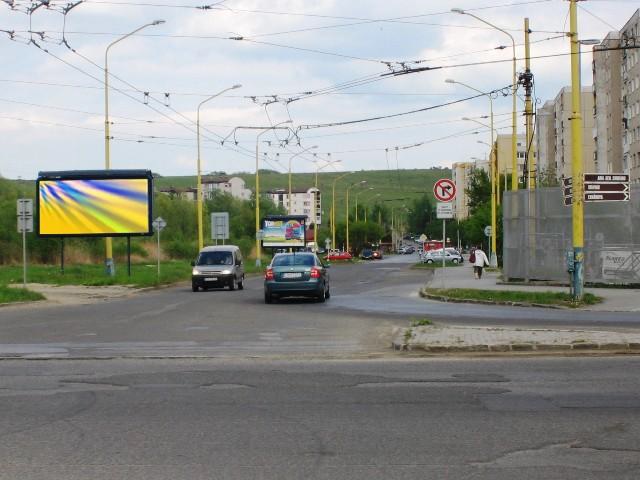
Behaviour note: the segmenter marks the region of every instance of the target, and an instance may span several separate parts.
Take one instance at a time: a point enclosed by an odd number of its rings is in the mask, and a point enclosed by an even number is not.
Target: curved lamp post
[[[217,93],[209,97],[200,103],[197,108],[197,201],[196,199],[197,207],[197,216],[198,238],[198,246],[199,250],[203,248],[204,241],[203,238],[203,197],[201,177],[201,159],[200,136],[200,109],[202,105],[222,94],[230,90],[241,88],[242,85],[236,84]]]
[[[336,246],[336,230],[335,226],[336,216],[335,211],[336,213],[335,202],[335,188],[337,181],[355,172],[348,172],[339,176],[333,180],[332,187],[332,199],[331,216],[332,238],[332,246],[335,250]]]
[[[454,8],[450,10],[455,13],[468,15],[489,26],[509,36],[511,40],[512,44],[513,57],[512,58],[512,169],[514,173],[512,177],[512,190],[518,190],[517,167],[517,123],[516,104],[517,84],[516,61],[516,56],[515,41],[513,36],[505,30],[469,12],[459,8]]]
[[[351,188],[355,186],[366,185],[367,181],[363,179],[362,181],[354,183],[347,187],[346,192],[346,251],[350,253],[349,230],[349,192]]]
[[[312,149],[319,148],[315,145],[305,149],[300,152],[294,154],[289,158],[288,169],[288,212],[290,216],[292,213],[291,199],[292,191],[292,162],[293,158],[303,154]]]
[[[108,71],[108,54],[111,48],[116,44],[140,31],[146,27],[159,25],[166,22],[163,20],[156,20],[142,26],[119,38],[109,44],[105,51],[104,77],[105,93],[105,169],[110,170],[110,142],[109,119],[109,87],[108,80],[109,76]],[[115,276],[115,268],[113,260],[112,241],[112,237],[105,237],[105,248],[106,252],[105,259],[106,274],[110,276]]]
[[[374,187],[370,187],[366,190],[362,191],[356,193],[355,196],[356,201],[355,202],[355,222],[358,222],[358,199],[360,194],[366,193],[369,191],[374,190]],[[366,218],[366,213],[365,216]]]
[[[328,161],[325,165],[321,166],[316,166],[315,178],[315,182],[316,196],[318,193],[318,172],[323,169],[329,166],[337,163],[341,163],[343,161],[339,160]],[[317,220],[317,213],[316,209],[317,203],[317,198],[314,198],[313,213],[314,211],[314,242],[316,251],[318,247],[317,238],[318,225]],[[313,162],[317,164],[317,160]]]

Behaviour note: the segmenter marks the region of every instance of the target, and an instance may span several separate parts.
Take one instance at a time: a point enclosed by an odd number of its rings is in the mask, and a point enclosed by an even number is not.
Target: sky
[[[511,130],[512,47],[510,37],[470,16],[449,11],[459,7],[505,30],[515,37],[518,72],[524,71],[524,17],[530,18],[531,66],[535,81],[535,98],[539,107],[570,82],[567,0],[458,0],[443,2],[419,0],[243,0],[83,0],[50,0],[48,5],[29,11],[39,1],[1,0],[0,9],[0,175],[6,178],[35,179],[40,171],[105,169],[105,52],[110,43],[146,24],[145,28],[111,47],[108,54],[111,169],[149,169],[162,175],[195,175],[197,167],[197,112],[200,105],[201,172],[255,172],[257,144],[260,168],[296,172],[400,169],[450,167],[452,163],[486,158],[491,131],[467,118],[488,122],[489,98],[446,78],[461,82],[483,92],[495,91],[494,109],[496,130],[507,135]],[[602,39],[611,30],[620,29],[639,6],[636,1],[589,0],[578,3],[579,38]],[[592,85],[591,47],[584,46],[582,57],[582,85]],[[524,133],[523,98],[518,98],[518,132]]]

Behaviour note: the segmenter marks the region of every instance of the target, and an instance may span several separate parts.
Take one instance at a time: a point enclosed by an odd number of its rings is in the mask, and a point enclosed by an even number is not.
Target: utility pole
[[[528,189],[536,189],[536,164],[535,153],[533,149],[533,116],[532,99],[533,77],[530,68],[530,42],[529,37],[530,33],[529,22],[529,18],[524,18],[524,24],[525,46],[525,72],[520,75],[520,82],[524,86],[525,92],[525,107],[526,129],[526,141],[525,160],[526,170],[522,173],[527,176],[526,180],[524,184]]]
[[[571,133],[572,143],[572,191],[573,195],[572,206],[572,229],[574,262],[573,287],[574,301],[581,301],[583,296],[584,280],[584,189],[582,149],[582,134],[581,95],[580,67],[577,13],[577,0],[570,0],[570,30],[569,34],[571,51],[571,77],[572,99]]]

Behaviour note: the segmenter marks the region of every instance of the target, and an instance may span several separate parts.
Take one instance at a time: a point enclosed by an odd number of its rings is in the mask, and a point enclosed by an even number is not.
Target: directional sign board
[[[625,174],[584,174],[584,183],[585,201],[593,202],[606,201],[629,201],[629,175]]]
[[[572,204],[572,177],[567,177],[562,179],[563,181],[563,196],[564,206],[568,206]]]
[[[629,191],[629,174],[606,174],[588,173],[584,175],[584,202],[591,202],[614,201],[628,201],[630,196]],[[563,178],[563,193],[564,205],[567,206],[572,204],[573,191],[572,178]]]
[[[437,202],[437,219],[449,219],[453,218],[453,205],[448,202]]]
[[[454,182],[450,179],[445,178],[437,181],[434,185],[434,194],[437,200],[441,202],[451,202],[455,198],[456,194],[456,187]]]
[[[484,233],[486,237],[491,237],[492,233],[492,227],[490,226],[486,226],[484,229]]]

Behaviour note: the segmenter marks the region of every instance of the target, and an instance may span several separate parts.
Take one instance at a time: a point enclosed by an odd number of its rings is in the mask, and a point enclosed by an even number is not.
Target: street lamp
[[[159,25],[166,22],[163,20],[157,20],[146,24],[117,39],[108,45],[105,51],[104,83],[105,85],[105,169],[110,170],[110,142],[109,119],[109,105],[108,66],[108,54],[110,49],[116,44],[140,31],[146,27]],[[107,276],[115,276],[115,266],[113,260],[113,256],[112,241],[111,237],[106,237],[105,240],[105,264]]]
[[[363,179],[362,181],[354,183],[347,187],[346,192],[346,251],[350,253],[349,230],[349,192],[351,188],[355,186],[366,185],[367,181]]]
[[[198,240],[198,246],[199,250],[203,248],[204,241],[203,238],[203,197],[201,177],[201,170],[200,125],[200,109],[202,105],[214,98],[230,90],[241,88],[242,85],[236,84],[217,93],[209,97],[200,103],[197,108],[197,201],[196,199],[197,206]]]
[[[489,125],[474,119],[463,117],[463,120],[474,122],[490,129],[491,144],[490,151],[490,165],[491,199],[491,226],[492,230],[491,241],[490,264],[493,267],[497,267],[497,248],[496,244],[497,230],[497,215],[496,211],[497,195],[497,152],[494,153],[494,136],[493,99],[490,93],[483,92],[470,85],[450,79],[446,79],[446,83],[457,83],[465,87],[489,97],[490,111],[490,123]]]
[[[288,212],[290,216],[292,213],[291,200],[292,190],[292,161],[295,157],[305,153],[310,150],[318,148],[318,146],[314,145],[297,153],[292,155],[289,159],[288,170]]]
[[[259,178],[259,139],[262,134],[275,129],[282,125],[292,123],[291,119],[279,123],[263,130],[256,136],[256,172],[255,176],[256,190],[255,224],[256,228],[256,258],[255,265],[259,268],[261,265],[261,240],[259,237],[258,233],[260,229],[260,201]]]
[[[367,216],[368,210],[365,206],[364,212],[365,218],[365,223],[368,223]],[[379,193],[378,193],[374,196],[379,197],[382,195]],[[379,211],[379,218],[380,216],[380,209]],[[379,223],[381,224],[380,220]]]
[[[469,12],[459,8],[454,8],[450,10],[455,13],[468,15],[493,28],[509,36],[511,40],[512,44],[513,57],[512,58],[512,169],[514,173],[512,177],[512,190],[518,190],[517,169],[517,123],[516,104],[517,84],[516,61],[516,56],[515,41],[513,36],[505,30]]]
[[[358,222],[358,198],[360,194],[365,193],[368,191],[374,190],[374,187],[369,187],[368,189],[363,191],[357,192],[355,196],[356,200],[355,205],[355,222]]]
[[[339,160],[328,161],[324,166],[319,166],[317,161],[313,161],[316,163],[315,182],[316,195],[318,195],[319,190],[318,189],[318,172],[323,169],[329,166],[337,163],[341,163],[343,161]],[[317,206],[317,198],[314,198],[313,207],[314,217],[313,215],[314,221],[314,242],[316,251],[318,247],[317,238],[318,225],[317,220],[318,215],[316,210]]]
[[[337,181],[355,172],[348,172],[339,176],[333,180],[332,185],[332,199],[331,216],[332,238],[332,244],[333,248],[336,248],[336,230],[335,226],[336,216],[335,211],[336,213],[335,202],[335,188]]]

